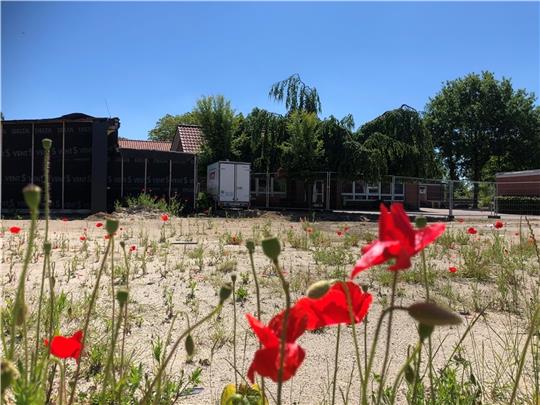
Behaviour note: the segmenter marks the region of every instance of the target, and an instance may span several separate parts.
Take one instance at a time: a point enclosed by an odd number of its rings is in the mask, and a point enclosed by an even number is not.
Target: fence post
[[[391,178],[391,203],[395,202],[394,201],[395,195],[395,176],[392,175]]]
[[[453,210],[453,181],[451,180],[449,180],[449,213],[448,218],[449,220],[453,220],[454,219]]]
[[[268,170],[267,169],[266,176],[266,198],[265,205],[268,210],[269,207],[270,187],[270,174]]]

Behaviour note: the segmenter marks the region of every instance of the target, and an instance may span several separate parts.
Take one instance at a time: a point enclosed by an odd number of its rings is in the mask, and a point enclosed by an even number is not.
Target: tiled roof
[[[171,142],[163,141],[152,141],[138,140],[134,140],[119,138],[118,141],[120,148],[125,149],[147,150],[166,151],[171,151]]]
[[[203,142],[203,137],[201,127],[197,125],[192,125],[182,124],[178,126],[177,131],[172,143],[172,150],[182,152],[195,153],[199,153],[201,150],[201,146]]]

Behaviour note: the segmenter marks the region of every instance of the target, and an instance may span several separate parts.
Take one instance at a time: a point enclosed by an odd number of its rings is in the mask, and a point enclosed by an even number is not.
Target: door
[[[236,201],[243,203],[249,203],[250,199],[250,166],[243,164],[235,164],[236,170]]]
[[[312,203],[314,207],[324,207],[325,183],[323,180],[315,180],[313,184],[313,188]]]
[[[235,186],[235,165],[227,163],[220,163],[219,186],[219,202],[234,202]]]

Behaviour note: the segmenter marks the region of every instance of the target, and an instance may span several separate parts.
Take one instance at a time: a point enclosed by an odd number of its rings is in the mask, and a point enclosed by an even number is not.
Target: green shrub
[[[502,196],[497,198],[498,212],[503,213],[515,214],[530,215],[540,215],[540,197],[514,196]]]

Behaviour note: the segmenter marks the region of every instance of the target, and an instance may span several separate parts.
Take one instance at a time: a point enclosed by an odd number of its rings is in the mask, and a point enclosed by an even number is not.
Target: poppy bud
[[[418,331],[420,338],[422,341],[429,337],[432,333],[434,329],[434,326],[430,325],[425,325],[427,324],[420,323],[418,326]]]
[[[22,325],[25,321],[27,316],[28,310],[28,308],[24,301],[19,303],[18,304],[15,308],[15,324],[18,326]]]
[[[219,304],[221,305],[228,299],[232,292],[232,287],[231,283],[225,283],[221,288],[219,294],[220,300]]]
[[[232,275],[231,273],[231,280],[233,284],[236,282],[237,276],[234,272]]]
[[[185,342],[185,348],[188,355],[191,358],[193,355],[195,347],[194,341],[192,336],[190,334],[186,337]]]
[[[45,150],[48,151],[51,149],[52,145],[52,140],[48,138],[44,138],[43,140],[42,138],[42,145]]]
[[[8,389],[12,385],[15,380],[19,378],[19,373],[16,366],[10,361],[2,358],[0,365],[0,377],[1,375],[0,384],[1,394],[3,395],[6,389]]]
[[[128,290],[125,286],[123,287],[118,287],[116,291],[116,298],[120,304],[122,306],[126,305],[125,304],[128,300],[129,294]]]
[[[425,228],[427,225],[427,220],[426,218],[422,216],[418,216],[417,218],[416,216],[415,223],[416,227],[422,229],[420,228]]]
[[[246,243],[246,247],[249,253],[252,254],[254,252],[255,248],[255,244],[253,240],[247,240]]]
[[[23,188],[23,195],[26,203],[30,210],[34,211],[38,210],[40,201],[41,193],[41,189],[38,185],[30,184]]]
[[[406,381],[410,384],[412,384],[413,383],[415,378],[415,374],[410,364],[407,364],[404,371]]]
[[[422,302],[416,303],[408,307],[408,311],[410,316],[420,323],[433,326],[456,325],[462,321],[458,315],[451,311],[431,302]]]
[[[277,261],[279,255],[281,251],[281,249],[279,241],[276,237],[272,237],[270,238],[264,239],[261,243],[262,248],[265,255],[269,258],[274,261]]]
[[[321,280],[314,283],[308,287],[306,294],[309,298],[314,299],[322,298],[328,291],[332,283],[331,281],[327,280]]]
[[[125,242],[124,241],[120,241],[120,243],[119,243],[121,248],[124,249],[125,247]]]
[[[43,246],[44,250],[44,252],[46,255],[50,254],[52,247],[52,246],[50,242],[45,242]]]
[[[108,219],[107,218],[105,227],[108,234],[109,235],[114,235],[116,232],[119,226],[119,222],[118,220]]]

